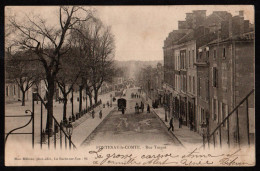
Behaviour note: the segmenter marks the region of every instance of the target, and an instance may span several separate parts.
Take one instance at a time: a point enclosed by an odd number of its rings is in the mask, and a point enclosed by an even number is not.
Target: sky
[[[179,5],[175,6],[171,6],[92,6],[90,7],[96,9],[98,15],[105,24],[110,26],[115,37],[115,42],[116,48],[115,55],[115,59],[123,61],[132,60],[140,60],[144,61],[149,60],[163,60],[163,51],[162,49],[164,41],[170,32],[177,29],[179,20],[185,20],[186,13],[191,12],[194,10],[207,10],[207,16],[211,14],[214,11],[227,11],[233,15],[238,15],[238,11],[244,10],[244,18],[250,20],[250,23],[254,23],[254,6],[236,5],[198,5],[194,6],[188,5]],[[25,13],[30,15],[31,13],[38,14],[42,17],[48,19],[48,22],[53,23],[58,23],[58,13],[57,11],[58,7],[54,6],[13,6],[11,7],[6,7],[5,13],[9,13],[9,9],[19,17]]]

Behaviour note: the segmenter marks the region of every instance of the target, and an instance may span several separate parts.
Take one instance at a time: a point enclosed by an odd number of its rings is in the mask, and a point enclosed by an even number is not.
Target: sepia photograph
[[[5,6],[4,42],[4,64],[5,76],[4,95],[5,101],[4,128],[5,166],[191,166],[218,166],[229,167],[256,166],[255,139],[255,10],[253,5],[155,5],[153,6]]]

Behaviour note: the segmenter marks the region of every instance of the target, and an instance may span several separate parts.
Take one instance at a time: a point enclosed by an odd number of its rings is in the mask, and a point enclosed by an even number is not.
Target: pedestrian
[[[122,114],[126,113],[125,112],[125,107],[122,107]]]
[[[150,113],[150,107],[148,103],[147,108],[147,113]]]
[[[137,115],[139,112],[139,107],[137,102],[135,108]]]
[[[93,109],[92,113],[92,117],[94,120],[95,115],[95,111]]]
[[[100,110],[99,114],[100,120],[102,117],[102,110]]]
[[[168,132],[171,128],[173,132],[174,130],[173,121],[173,117],[172,117],[169,124],[170,124],[170,128],[169,126],[168,130]]]
[[[179,128],[183,127],[182,126],[183,120],[181,115],[179,118]]]
[[[107,105],[109,108],[109,101],[107,101]]]
[[[144,104],[141,100],[141,108],[143,114],[144,108]]]

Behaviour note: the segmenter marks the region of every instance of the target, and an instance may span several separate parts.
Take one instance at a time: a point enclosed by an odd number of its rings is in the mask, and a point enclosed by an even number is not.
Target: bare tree
[[[9,20],[13,27],[15,27],[20,33],[19,39],[16,41],[20,48],[23,48],[33,52],[33,53],[37,55],[37,59],[43,67],[45,72],[45,76],[47,83],[47,105],[46,103],[47,111],[47,116],[46,131],[52,136],[53,118],[52,120],[53,112],[53,101],[55,86],[55,80],[58,73],[60,69],[61,59],[71,48],[71,41],[68,41],[69,30],[73,29],[77,24],[81,22],[86,21],[91,17],[91,12],[81,7],[67,7],[61,6],[59,9],[59,18],[58,25],[52,26],[48,25],[46,20],[39,17],[31,17],[27,15],[25,20],[21,23],[17,22],[15,18]]]
[[[28,62],[28,60],[27,56],[32,54],[26,52],[16,52],[15,54],[11,54],[9,50],[6,54],[6,77],[14,81],[18,86],[22,93],[22,106],[25,106],[25,93],[35,84],[37,80],[40,75],[40,67],[39,67],[37,62]]]
[[[61,67],[56,79],[57,84],[62,93],[63,97],[63,119],[64,121],[67,120],[66,113],[68,97],[69,94],[72,90],[80,74],[80,71],[78,66],[81,62],[78,55],[77,54],[77,50],[75,49],[71,49],[70,52],[65,55],[61,60]]]
[[[104,31],[103,31],[98,39],[99,40],[98,44],[95,49],[96,49],[96,54],[92,57],[94,58],[92,67],[91,68],[93,73],[92,76],[92,82],[93,86],[95,103],[97,103],[98,99],[98,92],[102,85],[104,81],[109,82],[111,82],[113,76],[115,72],[114,68],[114,51],[115,47],[114,42],[114,38],[109,27],[106,27],[102,26],[104,27]]]

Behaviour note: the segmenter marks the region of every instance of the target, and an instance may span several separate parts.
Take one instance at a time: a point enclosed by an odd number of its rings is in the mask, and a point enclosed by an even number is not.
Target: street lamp
[[[69,147],[71,150],[71,136],[73,132],[73,127],[70,121],[69,123],[66,127],[66,131],[69,136]]]

